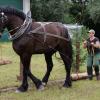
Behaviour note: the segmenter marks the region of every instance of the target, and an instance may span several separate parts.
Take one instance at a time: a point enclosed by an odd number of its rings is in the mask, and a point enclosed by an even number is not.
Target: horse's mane
[[[0,12],[3,12],[9,14],[15,15],[20,17],[24,20],[26,16],[24,12],[18,9],[12,7],[6,6],[8,7],[1,7],[0,5]]]

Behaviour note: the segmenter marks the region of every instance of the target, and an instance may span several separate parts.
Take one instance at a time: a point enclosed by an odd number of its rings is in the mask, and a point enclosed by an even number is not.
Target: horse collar
[[[23,35],[29,26],[32,22],[32,18],[31,18],[27,16],[23,24],[24,25],[21,25],[20,29],[15,33],[12,35],[10,35],[9,40],[14,40],[18,38]],[[18,26],[18,28],[19,28],[19,27]]]

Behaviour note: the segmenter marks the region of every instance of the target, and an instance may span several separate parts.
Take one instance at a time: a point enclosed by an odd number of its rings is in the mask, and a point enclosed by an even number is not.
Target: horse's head
[[[0,38],[2,34],[2,33],[4,30],[6,26],[8,19],[4,12],[0,12]]]
[[[10,35],[14,35],[12,34],[16,33],[16,31],[20,28],[24,21],[26,17],[26,14],[21,11],[21,10],[11,7],[0,7],[0,33],[2,33],[3,32],[5,28],[7,28]]]

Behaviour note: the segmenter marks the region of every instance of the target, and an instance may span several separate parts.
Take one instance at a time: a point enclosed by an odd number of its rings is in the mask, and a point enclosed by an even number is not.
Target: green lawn
[[[58,83],[56,85],[56,83],[51,85],[47,85],[47,86],[44,91],[37,91],[34,87],[30,90],[29,90],[25,93],[17,93],[19,94],[14,93],[14,90],[13,92],[9,92],[1,93],[0,96],[0,100],[100,100],[100,82],[99,82],[94,79],[93,81],[85,80],[81,81],[73,82],[73,87],[71,88],[66,89],[62,88],[58,88],[62,85]]]
[[[73,84],[72,88],[68,88],[68,89],[61,88],[62,84],[62,83],[57,82],[53,82],[51,85],[50,80],[52,80],[61,79],[65,77],[65,72],[63,64],[55,59],[55,57],[53,57],[54,65],[54,67],[50,77],[49,82],[47,86],[44,91],[37,91],[34,85],[33,86],[31,81],[29,81],[29,85],[31,85],[29,90],[25,93],[20,93],[16,94],[15,91],[9,91],[0,93],[0,100],[100,100],[100,82],[95,80],[95,77],[93,81],[85,80],[73,82]],[[19,59],[18,55],[15,54],[13,50],[10,42],[8,43],[0,43],[0,47],[2,46],[2,49],[0,48],[0,58],[4,59],[8,59],[12,61],[12,63],[10,64],[0,66],[0,90],[1,88],[10,87],[19,86],[21,83],[18,81],[17,80],[16,76],[19,75]],[[45,61],[43,55],[34,55],[32,58],[31,67],[32,73],[38,77],[38,78],[42,79],[43,76],[46,70],[46,66]],[[81,69],[84,70],[85,68]],[[2,54],[2,58],[1,56]]]

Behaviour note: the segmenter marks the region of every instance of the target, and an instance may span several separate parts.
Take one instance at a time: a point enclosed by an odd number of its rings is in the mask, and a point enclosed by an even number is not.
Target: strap
[[[65,38],[61,36],[53,34],[51,34],[47,32],[36,32],[30,31],[31,35],[32,33],[35,34],[45,34],[49,36],[58,38],[66,41],[70,41],[72,39],[68,38]]]

